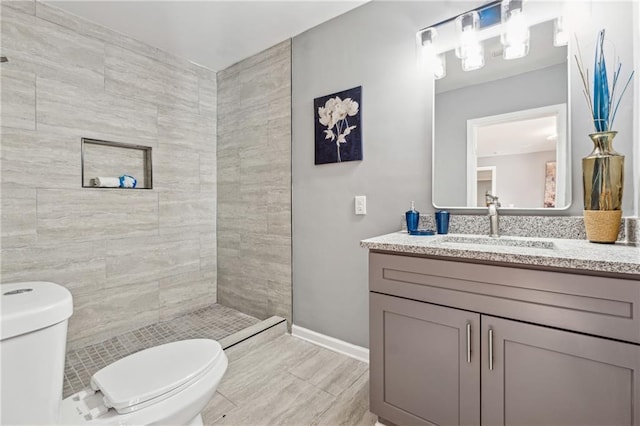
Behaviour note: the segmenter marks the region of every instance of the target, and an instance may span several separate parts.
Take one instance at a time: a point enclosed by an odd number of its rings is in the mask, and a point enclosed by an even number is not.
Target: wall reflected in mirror
[[[484,194],[488,191],[499,197],[503,208],[538,209],[562,209],[570,205],[570,171],[568,151],[568,47],[554,45],[556,19],[548,19],[530,27],[529,53],[522,58],[507,60],[503,59],[503,46],[499,35],[483,39],[485,67],[472,71],[463,71],[461,61],[452,49],[439,53],[444,56],[446,67],[445,76],[434,81],[433,162],[433,205],[439,208],[469,208],[486,207]],[[554,164],[554,174],[550,172],[550,164]]]
[[[564,188],[566,184],[564,177],[558,183],[555,177],[553,187],[547,184],[547,163],[552,162],[557,163],[557,158],[565,156],[564,129],[566,104],[554,105],[468,120],[467,155],[468,159],[467,206],[484,207],[485,192],[480,192],[480,188],[487,190],[492,194],[498,194],[503,207],[553,208],[557,205],[564,205]],[[492,187],[486,188],[486,171],[490,166],[493,170]]]

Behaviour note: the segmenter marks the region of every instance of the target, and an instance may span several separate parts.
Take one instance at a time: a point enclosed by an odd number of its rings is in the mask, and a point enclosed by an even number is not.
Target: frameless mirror
[[[484,67],[471,71],[463,71],[460,60],[452,49],[443,52],[446,66],[446,76],[434,81],[433,134],[433,205],[438,208],[474,208],[485,207],[485,192],[499,196],[503,208],[528,209],[565,209],[571,204],[568,124],[568,46],[554,46],[554,19],[546,19],[530,27],[529,53],[524,57],[507,60],[503,58],[503,45],[498,34],[482,40],[484,51]]]

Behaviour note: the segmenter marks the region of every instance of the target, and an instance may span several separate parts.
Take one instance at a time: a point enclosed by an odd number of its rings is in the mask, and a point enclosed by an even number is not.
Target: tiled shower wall
[[[74,348],[205,306],[216,301],[216,74],[127,37],[92,24],[37,1],[2,1],[2,52],[10,61],[0,65],[2,87],[1,168],[2,225],[1,282],[36,280],[54,281],[68,287],[74,296],[74,312],[69,325],[69,348]],[[149,191],[81,188],[81,136],[153,147],[153,189]]]
[[[218,73],[218,216],[217,220],[218,262],[218,299],[220,303],[259,318],[277,315],[287,318],[291,324],[291,74],[291,42],[288,40],[236,64]]]

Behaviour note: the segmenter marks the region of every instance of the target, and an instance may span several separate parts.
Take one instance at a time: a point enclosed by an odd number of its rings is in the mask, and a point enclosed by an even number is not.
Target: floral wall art
[[[361,100],[362,86],[353,88],[314,99],[315,133],[315,165],[321,164],[362,160]]]

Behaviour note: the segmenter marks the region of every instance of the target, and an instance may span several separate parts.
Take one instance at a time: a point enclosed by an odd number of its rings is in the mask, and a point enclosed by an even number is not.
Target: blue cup
[[[412,211],[407,211],[405,215],[406,215],[406,219],[407,229],[409,232],[417,230],[419,225],[419,212],[418,212],[414,210]]]
[[[449,221],[450,215],[448,211],[439,211],[435,213],[436,227],[438,234],[448,234]]]

